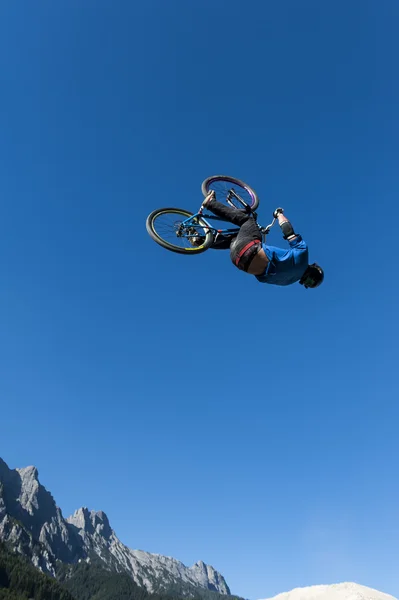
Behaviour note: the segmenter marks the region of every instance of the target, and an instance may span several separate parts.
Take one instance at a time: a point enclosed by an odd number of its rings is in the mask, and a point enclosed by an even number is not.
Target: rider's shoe
[[[282,214],[284,213],[284,209],[280,207],[278,209],[277,207],[273,213],[273,216],[276,220],[278,218],[278,214]]]
[[[202,203],[202,208],[207,208],[211,200],[215,199],[215,191],[213,190],[212,189],[204,199]]]

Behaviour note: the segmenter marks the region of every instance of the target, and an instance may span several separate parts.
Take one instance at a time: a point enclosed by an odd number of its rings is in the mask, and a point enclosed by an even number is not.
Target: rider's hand
[[[278,209],[277,207],[273,213],[273,216],[276,220],[277,219],[279,214],[283,214],[284,213],[284,209],[280,207]]]

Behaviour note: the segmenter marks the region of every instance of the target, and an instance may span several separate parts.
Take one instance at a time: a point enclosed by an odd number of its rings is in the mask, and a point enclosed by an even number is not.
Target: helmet
[[[323,282],[324,278],[324,273],[321,267],[316,263],[312,263],[314,264],[309,265],[304,273],[301,278],[299,282],[302,286],[303,284],[305,288],[315,288],[319,286]]]

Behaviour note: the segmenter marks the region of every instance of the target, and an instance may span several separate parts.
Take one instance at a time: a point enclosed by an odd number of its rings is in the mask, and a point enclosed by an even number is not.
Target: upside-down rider
[[[306,288],[316,288],[323,282],[324,276],[322,268],[315,263],[309,265],[308,258],[308,246],[301,236],[295,232],[290,222],[285,216],[282,208],[277,208],[272,215],[278,222],[284,237],[290,245],[290,249],[286,250],[263,243],[260,229],[252,215],[244,210],[228,207],[216,200],[214,191],[211,191],[203,201],[202,208],[209,210],[217,216],[240,227],[238,234],[230,243],[230,257],[234,265],[239,269],[249,274],[254,275],[259,282],[284,286],[298,282]]]

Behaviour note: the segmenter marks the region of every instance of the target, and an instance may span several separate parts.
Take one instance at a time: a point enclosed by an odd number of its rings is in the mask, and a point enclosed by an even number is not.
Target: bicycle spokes
[[[240,209],[250,207],[253,211],[257,208],[259,201],[255,191],[249,186],[242,181],[229,176],[217,175],[210,177],[203,181],[201,188],[203,195],[205,196],[212,190],[215,192],[217,200],[228,204],[233,207]]]
[[[243,199],[234,189],[235,188],[231,188],[227,193],[226,200],[227,203],[234,208],[236,208],[236,204],[234,203],[234,199],[242,205],[245,209],[248,205]]]
[[[154,234],[166,244],[178,251],[186,251],[201,248],[204,244],[210,233],[210,228],[198,217],[187,214],[188,218],[184,219],[184,213],[178,209],[168,209],[159,211],[153,216],[150,228]]]

